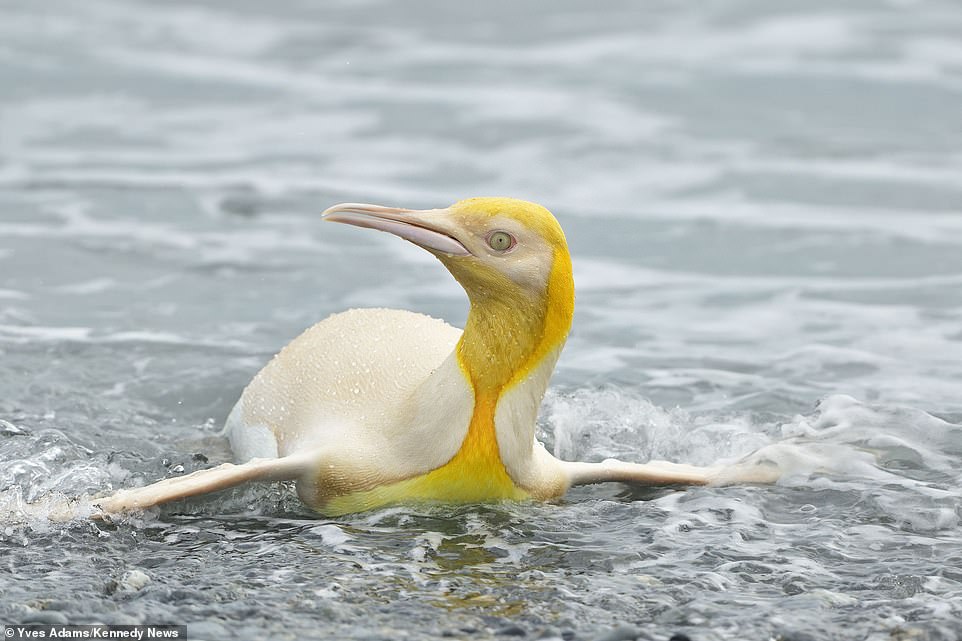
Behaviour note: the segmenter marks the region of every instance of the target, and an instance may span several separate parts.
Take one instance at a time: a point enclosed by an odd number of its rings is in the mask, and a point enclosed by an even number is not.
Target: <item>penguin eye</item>
[[[494,231],[488,238],[488,243],[491,248],[497,251],[502,252],[509,250],[516,244],[515,238],[509,233],[502,231]]]

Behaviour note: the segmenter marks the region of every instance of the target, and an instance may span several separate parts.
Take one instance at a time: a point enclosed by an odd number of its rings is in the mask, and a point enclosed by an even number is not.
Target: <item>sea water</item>
[[[617,627],[622,638],[760,639],[955,640],[962,637],[962,180],[962,9],[955,0],[775,3],[581,2],[198,2],[0,1],[0,514],[0,623],[186,623],[192,638],[488,639],[503,638],[595,639]],[[781,467],[778,485],[656,490],[610,486],[580,487],[555,504],[398,507],[335,519],[315,518],[285,485],[253,486],[163,507],[110,524],[52,521],[24,506],[141,484],[231,459],[218,430],[245,384],[281,346],[316,321],[347,307],[399,306],[462,324],[468,307],[462,290],[431,256],[393,237],[318,222],[321,210],[342,200],[434,208],[473,195],[510,195],[544,203],[568,233],[578,290],[575,323],[539,420],[538,436],[563,459],[668,460],[699,464],[753,457]]]

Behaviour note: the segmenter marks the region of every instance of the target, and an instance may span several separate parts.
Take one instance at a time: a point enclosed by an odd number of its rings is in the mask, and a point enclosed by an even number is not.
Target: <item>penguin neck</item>
[[[545,313],[543,306],[529,299],[516,299],[509,303],[484,296],[472,297],[471,308],[461,337],[457,346],[458,359],[477,397],[498,396],[520,378],[530,366],[530,362],[537,352],[544,333]]]
[[[464,331],[456,347],[458,361],[474,392],[475,404],[471,428],[477,438],[479,430],[490,436],[495,435],[495,417],[500,399],[510,392],[515,406],[510,418],[498,421],[511,425],[497,425],[498,440],[502,441],[501,434],[509,430],[516,440],[533,442],[536,417],[552,371],[566,339],[573,315],[574,293],[570,259],[566,252],[557,252],[542,296],[534,295],[513,284],[502,281],[496,285],[461,282],[466,286],[471,305]]]

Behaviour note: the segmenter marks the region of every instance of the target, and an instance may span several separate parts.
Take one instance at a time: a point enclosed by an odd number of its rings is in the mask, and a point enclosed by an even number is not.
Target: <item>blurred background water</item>
[[[669,2],[330,2],[0,1],[0,513],[0,622],[186,623],[193,638],[542,638],[591,639],[618,624],[654,640],[685,632],[693,639],[962,639],[962,541],[959,506],[962,458],[962,6],[957,1]],[[253,487],[179,504],[113,525],[18,519],[20,502],[138,484],[230,459],[217,430],[245,384],[276,350],[316,320],[351,306],[412,308],[460,324],[467,313],[464,293],[430,256],[394,238],[317,222],[319,211],[340,200],[435,208],[472,195],[508,195],[542,202],[559,216],[571,243],[579,299],[573,331],[540,420],[540,437],[563,458],[709,462],[762,450],[787,472],[779,486],[648,491],[601,487],[578,489],[558,505],[404,507],[324,521],[304,511],[288,487]]]

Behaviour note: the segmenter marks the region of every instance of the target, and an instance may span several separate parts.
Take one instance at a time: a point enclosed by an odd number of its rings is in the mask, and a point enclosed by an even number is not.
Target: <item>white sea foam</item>
[[[719,463],[749,465],[768,464],[777,468],[780,486],[842,488],[898,485],[909,492],[896,500],[878,494],[879,507],[921,528],[945,529],[954,527],[960,520],[953,507],[962,497],[962,478],[956,464],[962,441],[962,427],[910,408],[866,405],[848,396],[831,396],[821,402],[815,414],[781,424],[755,424],[746,416],[723,419],[692,415],[679,409],[665,411],[640,397],[609,389],[549,397],[546,410],[547,437],[553,439],[555,455],[569,460],[614,458],[643,462],[654,459],[705,465]]]

